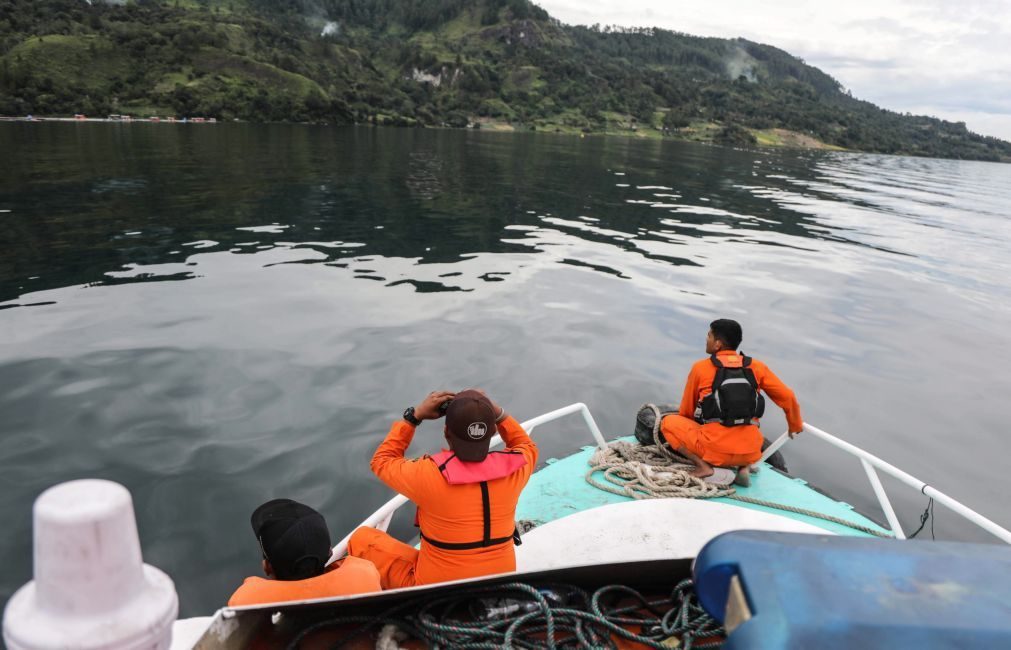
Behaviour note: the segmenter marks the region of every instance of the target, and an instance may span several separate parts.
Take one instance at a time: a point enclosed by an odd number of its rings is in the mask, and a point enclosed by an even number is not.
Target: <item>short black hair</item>
[[[739,347],[743,338],[742,328],[738,322],[728,319],[717,319],[710,323],[710,328],[715,338],[721,341],[726,345],[734,350]]]

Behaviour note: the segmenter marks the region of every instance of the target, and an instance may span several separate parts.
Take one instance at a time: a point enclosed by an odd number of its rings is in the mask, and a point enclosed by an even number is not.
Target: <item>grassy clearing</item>
[[[628,137],[645,138],[661,138],[663,136],[660,130],[652,125],[641,122],[631,115],[609,111],[605,111],[600,114],[604,117],[605,123],[603,133],[610,135],[619,135]],[[595,132],[601,132],[597,129],[594,129]]]
[[[496,132],[512,132],[516,130],[516,127],[511,123],[491,118],[485,118],[477,118],[476,122],[481,125],[481,130]]]
[[[814,149],[845,151],[846,149],[839,146],[828,144],[812,136],[789,130],[778,129],[751,130],[760,146]]]
[[[771,146],[775,147],[779,146],[783,146],[782,138],[772,130],[751,130],[752,134],[756,137],[757,143],[761,146]]]
[[[481,27],[480,18],[474,8],[469,8],[453,19],[443,25],[438,29],[437,33],[440,39],[451,41],[460,41],[465,39]]]
[[[192,68],[187,67],[179,72],[167,73],[155,86],[155,91],[160,93],[169,92],[178,86],[193,86],[197,85],[197,81],[191,78],[193,73]]]
[[[723,126],[717,123],[709,121],[697,121],[688,126],[677,131],[676,136],[679,139],[698,142],[713,142]]]
[[[266,84],[273,88],[289,92],[300,96],[304,96],[315,90],[323,94],[322,89],[316,82],[297,74],[283,70],[267,63],[260,62],[235,54],[214,48],[203,48],[194,59],[194,69],[205,74],[242,78]]]
[[[442,65],[451,66],[455,64],[457,54],[449,49],[446,45],[445,41],[441,40],[435,33],[427,32],[419,32],[410,38],[410,42],[416,44],[425,52],[434,56]]]
[[[179,7],[191,10],[195,10],[208,9],[215,13],[223,14],[242,13],[248,12],[248,8],[247,3],[242,0],[173,0],[174,4]]]
[[[71,35],[50,35],[50,36],[31,38],[13,48],[4,58],[13,68],[21,69],[37,79],[49,79],[54,85],[81,89],[85,91],[102,92],[108,90],[114,78],[124,78],[132,71],[127,57],[116,49],[111,42],[97,36]]]

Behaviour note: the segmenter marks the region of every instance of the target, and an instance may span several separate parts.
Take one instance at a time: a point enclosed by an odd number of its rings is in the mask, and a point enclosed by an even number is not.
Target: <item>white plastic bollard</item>
[[[112,481],[89,479],[60,484],[43,492],[34,504],[34,579],[16,592],[3,611],[3,638],[9,650],[164,650],[170,646],[172,625],[178,613],[178,599],[172,580],[162,571],[143,563],[131,496],[126,488]]]

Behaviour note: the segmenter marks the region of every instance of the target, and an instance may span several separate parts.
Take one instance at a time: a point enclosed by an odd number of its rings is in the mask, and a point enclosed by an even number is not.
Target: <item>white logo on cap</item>
[[[470,438],[474,440],[481,440],[487,435],[487,427],[485,423],[481,422],[474,422],[469,425],[467,429],[467,433]]]

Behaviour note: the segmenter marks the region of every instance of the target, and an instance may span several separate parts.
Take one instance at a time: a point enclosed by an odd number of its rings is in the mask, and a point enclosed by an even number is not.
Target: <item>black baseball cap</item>
[[[274,499],[259,506],[251,515],[251,524],[265,558],[269,561],[277,578],[283,580],[296,580],[309,578],[321,575],[331,554],[331,540],[325,520],[322,515],[310,507],[289,499]]]
[[[446,411],[446,429],[449,436],[451,448],[459,459],[468,462],[480,462],[486,458],[491,440],[496,431],[496,413],[489,399],[479,391],[471,389],[457,393],[450,403]]]

